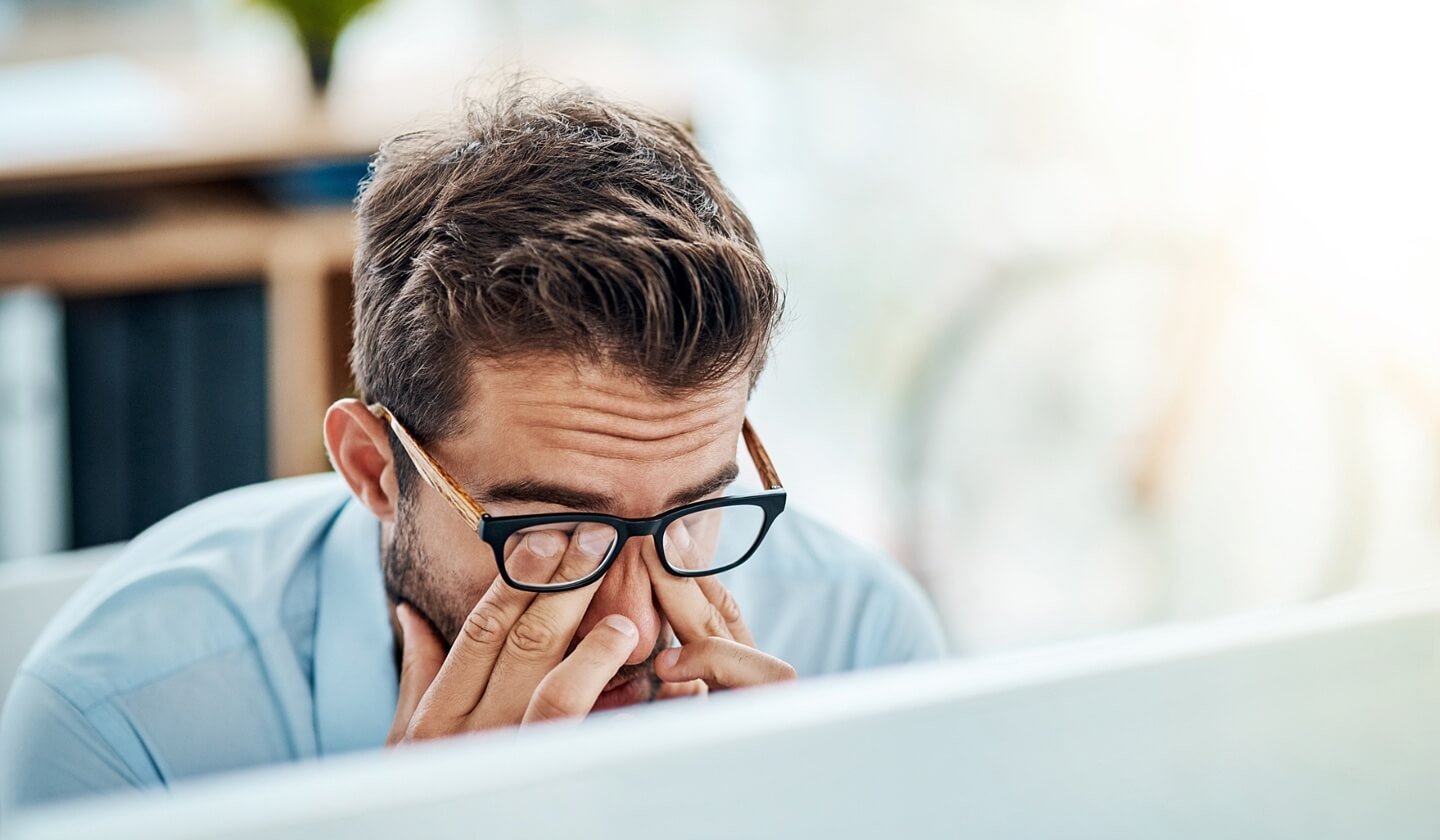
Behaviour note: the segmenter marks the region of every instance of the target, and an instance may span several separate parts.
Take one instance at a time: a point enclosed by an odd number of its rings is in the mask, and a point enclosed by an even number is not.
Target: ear
[[[324,420],[324,438],[331,463],[346,481],[354,495],[382,522],[392,522],[398,505],[399,491],[386,425],[359,400],[348,398],[339,400],[330,406]]]

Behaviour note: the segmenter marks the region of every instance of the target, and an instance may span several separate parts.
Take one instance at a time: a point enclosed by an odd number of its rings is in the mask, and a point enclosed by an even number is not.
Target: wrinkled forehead
[[[463,473],[462,480],[473,486],[530,481],[563,486],[616,499],[620,509],[605,511],[625,516],[646,516],[658,513],[672,496],[733,464],[749,391],[749,376],[741,375],[720,384],[680,395],[659,393],[633,374],[611,367],[543,357],[511,361],[489,361],[475,365],[459,432],[443,443],[442,459]]]

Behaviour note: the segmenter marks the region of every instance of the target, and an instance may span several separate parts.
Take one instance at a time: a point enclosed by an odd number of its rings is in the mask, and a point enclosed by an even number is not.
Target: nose
[[[605,617],[614,614],[624,615],[633,621],[639,632],[638,644],[626,664],[638,664],[646,660],[653,650],[660,634],[662,621],[655,604],[650,577],[641,554],[641,541],[650,537],[634,537],[629,540],[604,576],[577,631],[577,637],[582,638]]]

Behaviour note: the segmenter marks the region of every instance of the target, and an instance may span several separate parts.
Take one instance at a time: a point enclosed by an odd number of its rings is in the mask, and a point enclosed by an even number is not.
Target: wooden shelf
[[[111,294],[242,280],[266,274],[277,243],[299,237],[309,239],[330,265],[348,265],[352,246],[352,216],[349,210],[278,211],[238,208],[208,210],[91,231],[70,231],[0,239],[0,286],[37,285],[67,295]]]
[[[268,340],[270,473],[274,478],[327,470],[321,430],[324,412],[333,399],[348,392],[350,272],[353,249],[353,218],[349,208],[289,209],[191,197],[187,201],[149,201],[146,212],[121,224],[0,237],[0,288],[36,286],[69,297],[121,294],[257,281],[265,283]]]

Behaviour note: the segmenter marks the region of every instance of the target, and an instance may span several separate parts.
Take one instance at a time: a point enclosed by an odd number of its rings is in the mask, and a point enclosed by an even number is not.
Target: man
[[[358,202],[353,369],[364,400],[340,399],[324,418],[325,441],[337,474],[277,482],[222,494],[181,511],[138,537],[67,605],[26,660],[0,720],[0,808],[28,805],[105,790],[162,785],[206,773],[585,714],[618,706],[940,655],[939,627],[922,595],[900,571],[787,506],[780,478],[744,413],[781,311],[781,298],[750,224],[681,128],[582,91],[520,92],[452,128],[404,135],[385,145]],[[762,486],[732,489],[742,436]]]

